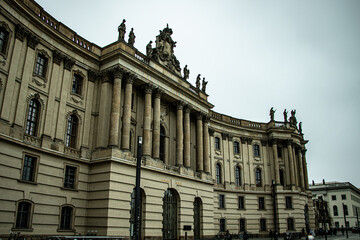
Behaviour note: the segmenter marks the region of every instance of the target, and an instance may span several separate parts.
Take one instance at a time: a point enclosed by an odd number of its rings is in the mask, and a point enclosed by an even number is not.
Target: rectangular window
[[[287,220],[288,230],[294,230],[294,219],[292,218],[288,218]]]
[[[61,210],[61,216],[60,229],[65,230],[71,230],[72,228],[72,219],[73,209],[74,208],[66,206],[68,207],[62,207]]]
[[[286,203],[286,209],[292,209],[293,208],[292,203],[292,198],[290,197],[285,197]]]
[[[335,222],[335,226],[336,228],[340,228],[339,222]]]
[[[22,180],[24,181],[35,182],[35,174],[36,170],[37,158],[33,156],[25,155],[24,158],[23,165],[21,181]]]
[[[219,197],[219,208],[225,208],[225,196],[222,194],[220,194]]]
[[[263,210],[264,208],[265,210],[265,201],[264,197],[259,197],[258,200],[258,205],[259,209]]]
[[[8,33],[4,28],[0,27],[0,53],[5,54],[8,40]]]
[[[254,144],[256,145],[253,145],[254,157],[260,157],[260,149],[258,144]]]
[[[244,201],[244,197],[243,196],[239,196],[238,199],[238,208],[241,209],[245,209]]]
[[[282,158],[282,147],[277,146],[277,150],[278,158]]]
[[[234,154],[239,154],[240,153],[240,149],[239,142],[235,141],[234,144]]]
[[[35,70],[35,74],[41,77],[44,77],[44,79],[46,75],[47,63],[47,58],[42,54],[38,54],[36,61]]]
[[[225,232],[226,230],[226,222],[224,218],[221,218],[220,221],[220,232]]]
[[[215,137],[215,150],[220,150],[220,138],[219,137]]]
[[[246,230],[245,225],[246,227],[245,223],[245,219],[240,219],[240,232],[244,232]]]
[[[344,194],[341,195],[342,200],[346,200],[346,195]]]
[[[72,166],[68,166],[68,164],[65,169],[64,187],[65,188],[71,189],[75,189],[76,180],[76,176],[77,168]]]
[[[15,228],[18,229],[29,229],[30,227],[30,220],[31,208],[31,204],[28,202],[20,202],[19,201],[18,206],[16,221]]]
[[[260,219],[260,231],[266,231],[266,220],[264,219]]]
[[[82,86],[83,78],[82,76],[78,74],[74,74],[72,88],[72,93],[73,93],[81,95]]]
[[[336,195],[332,195],[332,200],[336,200]]]

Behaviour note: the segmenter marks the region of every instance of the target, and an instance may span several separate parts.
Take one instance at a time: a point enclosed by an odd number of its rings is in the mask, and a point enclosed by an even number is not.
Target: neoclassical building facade
[[[78,35],[68,27],[55,19],[33,0],[5,0],[0,3],[0,203],[0,236],[15,232],[27,235],[83,235],[92,234],[132,238],[134,226],[134,194],[138,136],[142,136],[141,201],[141,237],[149,239],[179,239],[187,233],[191,239],[210,238],[226,230],[235,233],[246,231],[253,234],[266,235],[277,225],[280,233],[314,227],[314,216],[308,183],[305,141],[301,129],[298,129],[294,111],[290,118],[280,122],[274,120],[272,112],[270,122],[260,123],[235,118],[212,111],[213,105],[207,101],[206,83],[198,78],[195,87],[188,80],[188,73],[185,68],[184,74],[174,54],[175,42],[171,39],[172,29],[167,26],[156,37],[155,46],[148,45],[145,55],[135,48],[132,34],[125,40],[124,24],[119,26],[119,39],[102,48]]]

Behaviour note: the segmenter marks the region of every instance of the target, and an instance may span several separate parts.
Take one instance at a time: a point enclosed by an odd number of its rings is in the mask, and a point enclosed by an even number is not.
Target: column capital
[[[125,79],[125,83],[127,84],[131,84],[132,85],[136,79],[136,76],[133,74],[127,74]],[[146,93],[146,90],[145,91]]]
[[[88,80],[92,82],[94,82],[100,78],[100,73],[97,71],[96,71],[89,69],[88,72]]]
[[[146,93],[147,94],[151,94],[154,89],[154,85],[150,84],[152,83],[148,83],[143,86],[145,94]]]
[[[261,141],[261,145],[263,146],[267,146],[268,142],[269,141],[264,139],[262,140]]]
[[[233,134],[229,133],[228,134],[228,140],[231,141],[232,141],[233,137]]]
[[[113,69],[112,68],[113,77],[116,78],[121,78],[121,80],[126,73],[126,71],[122,68],[118,66],[116,67]]]
[[[252,143],[253,139],[251,138],[247,138],[247,142],[250,146]]]
[[[110,71],[106,70],[108,71],[102,71],[100,74],[101,81],[102,83],[107,82],[111,82],[111,80]]]
[[[301,151],[302,155],[305,155],[307,151],[307,149],[306,148],[302,148]]]
[[[186,106],[185,111],[185,113],[190,113],[193,108],[192,105],[188,104],[186,104],[185,108]]]
[[[15,37],[19,39],[19,40],[23,42],[26,37],[29,33],[29,32],[23,25],[19,24],[17,24],[15,30]]]
[[[61,60],[62,62],[65,56],[63,53],[55,49],[56,50],[51,51],[53,52],[53,62],[59,65],[61,64]]]
[[[161,95],[164,94],[164,90],[160,89],[161,88],[156,88],[154,92],[155,93],[154,96],[156,98],[161,98]]]
[[[40,40],[37,36],[31,33],[30,32],[27,36],[27,45],[31,48],[35,50],[36,46],[39,44]]]
[[[204,114],[204,115],[203,119],[205,123],[208,123],[210,120],[210,116],[208,114]]]
[[[288,139],[287,138],[286,143],[288,146],[291,145],[292,145],[293,141],[292,139]]]
[[[277,145],[278,143],[278,139],[272,138],[273,139],[269,139],[269,142],[273,145]]]
[[[223,140],[227,139],[229,134],[224,132],[222,132],[221,135]]]
[[[181,100],[177,101],[176,100],[175,105],[177,110],[183,110],[183,109],[186,104],[186,102]]]
[[[72,68],[75,63],[75,60],[72,58],[68,56],[65,56],[64,61],[64,68],[67,70],[71,71]]]
[[[240,137],[241,143],[244,144],[246,143],[246,137]]]
[[[202,120],[204,117],[205,113],[204,113],[200,111],[198,113],[197,111],[196,118],[198,120]]]
[[[215,130],[211,128],[209,128],[209,132],[210,136],[214,136],[214,134]]]

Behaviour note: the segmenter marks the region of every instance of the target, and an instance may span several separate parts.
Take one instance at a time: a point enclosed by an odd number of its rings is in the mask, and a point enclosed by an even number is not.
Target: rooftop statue
[[[122,22],[119,26],[118,29],[119,35],[118,40],[124,40],[125,35],[126,31],[126,27],[125,23],[126,21],[124,18]]]
[[[181,77],[181,73],[180,62],[179,62],[174,54],[174,47],[176,47],[176,42],[174,41],[173,40],[171,36],[173,32],[171,28],[169,28],[168,23],[165,29],[161,30],[160,29],[160,33],[156,38],[156,46],[153,50],[151,56],[148,56],[162,65],[166,67],[171,71],[177,75]]]
[[[201,74],[198,74],[198,75],[196,79],[196,87],[199,91],[200,90],[200,86]]]
[[[269,116],[270,114],[270,121],[274,121],[274,114],[276,110],[273,109],[273,107],[271,107],[270,112]]]
[[[299,130],[300,134],[304,134],[302,132],[302,122],[300,122],[299,125]]]
[[[147,44],[146,49],[146,55],[149,57],[151,57],[153,52],[152,45],[152,41],[151,41]]]
[[[284,122],[287,123],[288,122],[287,118],[287,114],[288,114],[287,110],[285,109],[283,113],[284,117]]]
[[[293,127],[297,128],[297,120],[295,116],[296,112],[296,110],[292,110],[291,113],[290,119],[289,119],[290,121],[290,125]]]
[[[187,66],[186,64],[183,70],[184,77],[182,78],[185,80],[189,79],[189,75],[190,71],[187,67]]]
[[[129,34],[128,44],[132,46],[134,46],[135,40],[135,35],[133,31],[133,28],[131,28],[131,30]]]
[[[205,76],[202,81],[202,90],[205,94],[206,90],[206,86],[208,82],[209,81],[205,81]]]

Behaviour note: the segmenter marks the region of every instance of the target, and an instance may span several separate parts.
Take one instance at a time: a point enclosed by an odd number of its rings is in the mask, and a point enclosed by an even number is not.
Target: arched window
[[[201,239],[202,219],[202,202],[200,198],[198,197],[196,197],[194,201],[194,239]]]
[[[287,226],[288,230],[294,230],[294,219],[292,218],[288,218],[287,221]]]
[[[167,240],[177,239],[177,235],[178,223],[177,219],[178,217],[177,195],[175,191],[171,189],[169,189],[165,191],[163,201],[163,239],[169,239]]]
[[[241,186],[241,170],[239,166],[236,166],[235,169],[235,182],[236,186]]]
[[[333,208],[334,216],[338,216],[338,209],[336,205],[334,205]]]
[[[32,136],[36,136],[37,134],[38,123],[39,119],[40,105],[39,101],[35,99],[32,99],[29,104],[28,113],[27,117],[26,128],[25,133]]]
[[[67,147],[76,148],[76,142],[78,126],[78,119],[76,115],[74,114],[73,114],[69,116],[68,121],[67,128],[66,141],[66,145]]]
[[[73,207],[69,206],[65,206],[61,207],[61,212],[60,225],[60,229],[63,230],[70,230],[74,228],[72,227],[73,221]]]
[[[280,183],[280,185],[284,186],[284,172],[281,168],[279,171]]]
[[[18,206],[16,220],[15,228],[18,229],[29,229],[30,227],[30,223],[31,207],[31,203],[24,201],[18,203]]]
[[[222,179],[220,178],[222,178],[221,173],[221,166],[218,162],[216,165],[216,182],[217,184],[221,184],[222,183]]]
[[[165,140],[166,136],[165,129],[161,124],[160,126],[160,149],[159,154],[160,160],[164,162],[165,160]]]
[[[260,168],[256,168],[255,172],[256,178],[256,185],[257,187],[261,187],[262,185],[261,169]]]

